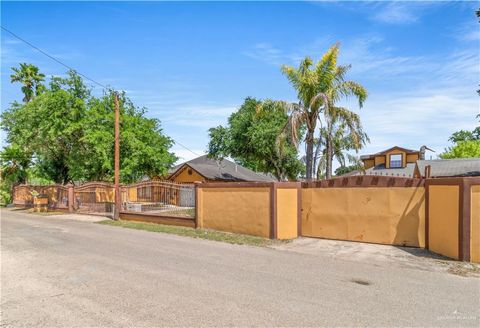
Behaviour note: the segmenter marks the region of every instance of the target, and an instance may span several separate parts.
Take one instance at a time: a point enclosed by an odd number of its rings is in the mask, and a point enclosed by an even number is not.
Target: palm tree
[[[329,180],[332,176],[332,163],[334,158],[339,162],[341,166],[345,166],[347,158],[349,162],[354,161],[354,157],[344,152],[354,149],[357,153],[369,140],[368,135],[364,132],[358,115],[344,108],[338,107],[328,107],[328,112],[324,112],[326,125],[320,129],[320,136],[318,140],[316,155],[320,153],[319,149],[323,148],[322,155],[319,159],[315,158],[319,163],[317,170],[317,179],[320,179],[322,176]]]
[[[315,167],[314,154],[315,134],[317,125],[320,121],[320,115],[323,111],[327,120],[327,130],[329,120],[333,121],[334,116],[343,116],[345,108],[336,107],[336,103],[349,96],[353,96],[357,98],[361,108],[367,96],[365,88],[356,82],[345,80],[345,76],[351,65],[338,67],[337,62],[339,51],[339,44],[337,43],[330,48],[315,65],[309,57],[305,57],[298,68],[283,65],[282,70],[297,92],[299,104],[289,104],[285,107],[290,111],[288,125],[282,132],[289,132],[292,139],[297,146],[299,141],[297,132],[299,127],[306,127],[305,141],[306,147],[306,180],[312,180]],[[332,158],[332,144],[329,138],[325,146],[328,150],[329,158]],[[354,124],[350,114],[345,117],[347,124]]]
[[[45,80],[45,75],[39,72],[39,68],[32,64],[20,63],[20,68],[12,68],[14,74],[11,75],[11,82],[19,82],[23,84],[22,89],[24,95],[23,102],[29,102],[33,97],[38,95],[45,90],[45,86],[41,82]]]

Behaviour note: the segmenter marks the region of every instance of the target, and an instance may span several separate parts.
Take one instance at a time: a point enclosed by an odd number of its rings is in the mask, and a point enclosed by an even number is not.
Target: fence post
[[[74,199],[75,201],[74,192],[74,185],[70,184],[67,185],[68,189],[68,211],[71,212],[69,213],[74,212]]]
[[[195,228],[202,228],[200,221],[200,216],[201,214],[199,206],[200,204],[199,199],[199,195],[200,191],[199,190],[199,185],[202,183],[200,182],[194,182],[194,191],[195,203],[194,202],[195,209]]]

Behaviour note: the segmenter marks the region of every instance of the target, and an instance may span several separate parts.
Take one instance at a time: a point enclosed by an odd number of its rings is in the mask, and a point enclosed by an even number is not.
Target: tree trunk
[[[306,139],[305,138],[306,146],[306,178],[308,181],[312,180],[313,176],[313,158],[314,152],[313,154],[314,148],[314,131],[307,130]]]
[[[326,179],[331,179],[332,177],[332,170],[333,152],[333,146],[332,141],[330,137],[327,137],[326,142]]]

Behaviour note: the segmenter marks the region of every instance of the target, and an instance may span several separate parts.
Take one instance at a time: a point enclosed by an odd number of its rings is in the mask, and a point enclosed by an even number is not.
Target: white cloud
[[[340,63],[353,63],[349,77],[364,84],[372,84],[371,94],[360,114],[366,131],[371,139],[371,144],[361,151],[362,154],[373,153],[396,145],[417,149],[425,143],[440,153],[449,145],[448,138],[454,132],[461,129],[472,129],[479,124],[475,118],[480,111],[480,100],[475,91],[480,80],[479,65],[478,44],[465,44],[460,48],[455,48],[450,54],[399,55],[397,50],[389,46],[380,35],[366,35],[343,43],[340,56]],[[276,55],[264,58],[276,60],[281,57],[285,60],[294,58],[295,54],[278,50],[267,52]],[[331,43],[325,41],[324,44],[314,43],[304,49],[310,49],[309,54],[319,51],[321,55]],[[350,108],[357,108],[353,101],[347,103]]]
[[[394,49],[385,45],[384,39],[377,35],[370,35],[357,38],[353,40],[344,43],[340,53],[340,61],[346,63],[352,63],[352,73],[358,74],[369,73],[369,78],[378,77],[393,76],[412,72],[427,68],[429,64],[428,60],[424,57],[416,56],[394,55]]]
[[[480,24],[479,24],[477,19],[472,19],[460,26],[454,29],[453,28],[452,35],[453,37],[461,41],[479,41],[480,39]]]
[[[372,17],[373,19],[384,23],[393,24],[403,24],[412,23],[418,21],[419,15],[414,9],[416,6],[411,3],[399,2],[391,2],[387,4],[380,7]]]
[[[165,108],[161,109],[154,106],[149,106],[149,112],[154,114],[160,118],[162,122],[169,124],[172,123],[180,126],[191,127],[199,127],[207,129],[213,127],[226,123],[228,116],[238,108],[234,106],[208,106],[200,105],[196,106],[192,105],[180,105],[173,108]]]
[[[268,43],[257,43],[250,49],[244,52],[245,55],[251,58],[268,63],[269,64],[277,66],[288,63],[292,60],[291,55],[287,54],[275,47]]]

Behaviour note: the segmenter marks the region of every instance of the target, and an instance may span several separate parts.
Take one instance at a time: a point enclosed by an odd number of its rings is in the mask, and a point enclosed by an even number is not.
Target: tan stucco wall
[[[459,204],[459,186],[445,185],[431,185],[429,188],[429,249],[434,252],[453,258],[458,259],[458,244]]]
[[[480,263],[480,185],[472,185],[471,188],[471,229],[470,252],[470,258],[471,262]]]
[[[390,168],[390,155],[397,154],[401,154],[402,156],[402,166],[405,167],[406,165],[406,153],[402,151],[398,150],[393,150],[387,153],[386,154],[386,165],[385,163],[386,168]]]
[[[298,208],[297,189],[276,189],[277,191],[276,199],[277,209],[277,239],[292,239],[298,237]]]
[[[302,190],[302,235],[307,236],[342,240],[359,241],[384,244],[403,245],[425,247],[425,192],[423,187],[413,188],[310,188]]]
[[[406,159],[407,163],[414,163],[419,159],[419,155],[417,154],[407,154],[407,158]]]
[[[369,160],[364,160],[364,168],[367,169],[374,166],[375,164],[374,159],[367,159]]]
[[[197,201],[199,206],[198,217],[198,224],[200,228],[205,228],[264,237],[268,238],[270,235],[270,188],[253,188],[199,188]]]
[[[189,167],[185,167],[178,175],[174,177],[173,181],[175,182],[182,183],[187,183],[200,182],[204,182],[207,180],[206,179],[193,169]],[[188,173],[188,169],[192,169],[192,173],[190,176]]]
[[[385,162],[385,156],[383,155],[379,156],[376,156],[375,159],[375,166],[382,164],[386,163]]]

